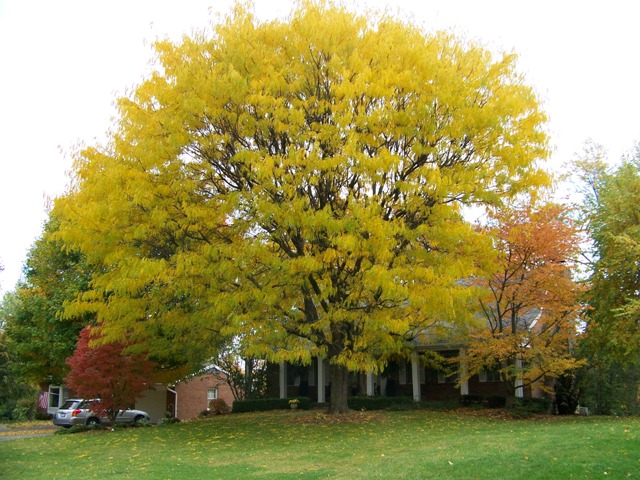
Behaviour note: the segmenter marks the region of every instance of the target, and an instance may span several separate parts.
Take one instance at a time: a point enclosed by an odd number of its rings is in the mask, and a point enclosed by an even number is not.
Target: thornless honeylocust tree
[[[503,55],[495,60],[489,51],[446,34],[430,34],[389,16],[359,16],[333,4],[302,2],[286,21],[259,22],[241,5],[207,36],[186,37],[181,44],[157,43],[158,70],[130,96],[119,101],[119,125],[107,146],[80,151],[75,168],[75,188],[56,205],[66,220],[62,238],[104,267],[77,308],[94,308],[103,322],[106,338],[143,335],[156,350],[191,362],[226,335],[241,336],[251,356],[308,363],[314,355],[323,357],[330,363],[331,412],[346,411],[347,371],[378,370],[419,332],[466,319],[461,308],[470,292],[454,281],[472,274],[479,259],[489,254],[486,241],[461,218],[463,205],[493,203],[548,181],[535,162],[548,156],[543,114],[533,93],[515,70],[515,55]]]
[[[577,228],[569,218],[565,207],[553,204],[547,204],[537,208],[530,205],[518,208],[505,208],[494,214],[489,231],[494,236],[499,256],[491,274],[476,281],[487,291],[487,296],[481,300],[481,318],[476,332],[472,335],[467,354],[467,375],[474,375],[485,369],[498,371],[501,378],[510,388],[513,398],[519,389],[532,386],[536,382],[543,388],[553,389],[552,383],[544,384],[543,380],[555,379],[576,369],[582,363],[572,355],[583,307],[580,300],[584,287],[572,278],[571,272],[578,254],[579,240]]]

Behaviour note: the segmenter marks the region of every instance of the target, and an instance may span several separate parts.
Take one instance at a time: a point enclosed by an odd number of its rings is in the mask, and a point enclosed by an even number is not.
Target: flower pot
[[[296,403],[292,403],[291,405],[290,403],[290,408],[292,409],[296,409],[298,408],[298,404]]]

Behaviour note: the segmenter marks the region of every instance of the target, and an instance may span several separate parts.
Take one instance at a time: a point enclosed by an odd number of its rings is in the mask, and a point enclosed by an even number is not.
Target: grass
[[[477,412],[437,412],[423,411],[383,412],[359,412],[350,416],[332,417],[317,412],[300,410],[227,415],[199,421],[156,427],[44,437],[0,442],[0,479],[60,478],[173,479],[211,478],[244,479],[392,478],[397,479],[482,479],[503,478],[549,479],[640,478],[640,418],[583,417],[516,420],[479,416]]]

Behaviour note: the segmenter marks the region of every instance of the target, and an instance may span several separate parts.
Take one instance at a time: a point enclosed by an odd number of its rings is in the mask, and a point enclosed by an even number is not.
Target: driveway
[[[40,425],[24,427],[10,427],[0,424],[0,442],[12,440],[45,436],[54,435],[52,434],[60,428],[53,425]]]

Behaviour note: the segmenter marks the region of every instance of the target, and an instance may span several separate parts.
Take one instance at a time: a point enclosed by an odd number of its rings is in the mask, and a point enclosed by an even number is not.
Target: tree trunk
[[[339,365],[330,365],[330,403],[329,414],[341,414],[349,412],[347,401],[348,389],[349,385],[348,382],[349,373],[346,367]]]
[[[506,395],[505,400],[505,408],[510,410],[514,408],[515,406],[516,401],[516,397],[514,393],[511,392]]]
[[[254,362],[252,358],[248,357],[244,359],[245,368],[244,377],[244,399],[248,399],[253,398],[253,393],[252,389],[253,383],[253,368]]]

